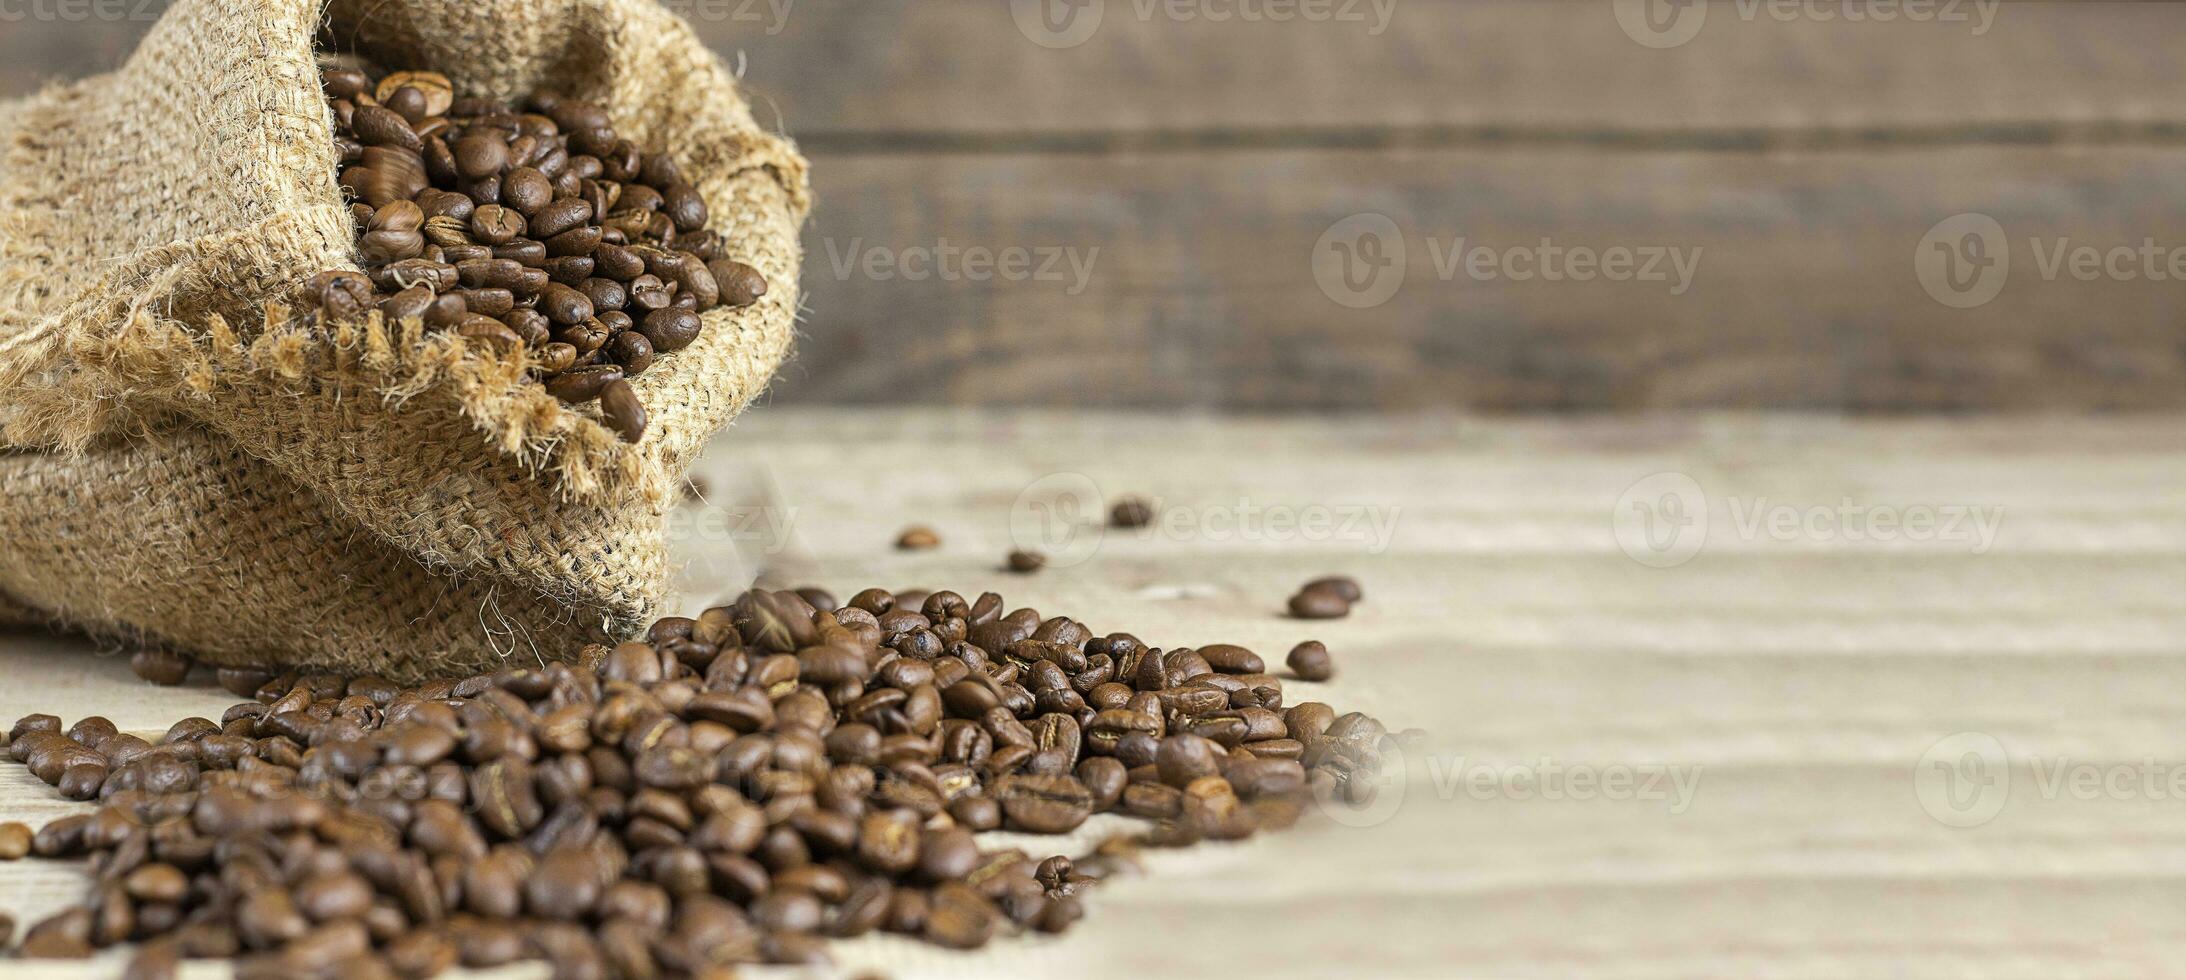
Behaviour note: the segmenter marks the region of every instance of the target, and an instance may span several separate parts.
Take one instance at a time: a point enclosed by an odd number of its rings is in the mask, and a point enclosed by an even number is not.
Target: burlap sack
[[[655,0],[335,0],[178,0],[122,69],[0,107],[0,503],[0,617],[30,617],[111,637],[167,643],[218,663],[304,663],[407,677],[571,653],[582,640],[636,629],[663,599],[668,575],[664,515],[695,452],[762,389],[788,349],[797,305],[798,231],[808,204],[803,162],[792,146],[759,130],[723,64]],[[702,338],[632,381],[652,420],[641,443],[625,444],[599,423],[594,406],[565,407],[524,376],[519,360],[405,323],[322,328],[291,321],[283,304],[312,273],[355,266],[314,43],[394,69],[438,69],[468,93],[513,100],[541,86],[605,103],[623,136],[676,157],[707,199],[714,226],[772,285],[760,305],[708,313]]]

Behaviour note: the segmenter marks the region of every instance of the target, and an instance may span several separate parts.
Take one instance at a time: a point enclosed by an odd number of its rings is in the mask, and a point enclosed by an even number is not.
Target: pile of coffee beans
[[[983,595],[867,589],[844,603],[813,589],[753,592],[697,617],[659,620],[640,641],[586,647],[574,661],[405,688],[381,679],[222,668],[223,685],[255,696],[217,719],[187,718],[151,741],[99,719],[28,715],[9,730],[9,754],[41,779],[99,807],[37,829],[0,827],[0,845],[46,857],[88,857],[93,884],[85,901],[27,929],[22,955],[69,958],[124,941],[141,943],[130,977],[171,976],[179,958],[236,958],[239,977],[428,976],[449,968],[545,959],[564,977],[690,976],[747,963],[822,960],[825,940],[881,930],[966,949],[1016,930],[1061,931],[1083,915],[1079,895],[1129,862],[1131,847],[1237,837],[1290,824],[1312,799],[1370,800],[1384,728],[1317,702],[1286,704],[1282,684],[1255,652],[1233,644],[1167,650]],[[1111,811],[1154,823],[1078,857],[980,849],[974,832],[999,829],[1059,835]]]
[[[303,287],[305,305],[326,320],[356,320],[376,310],[391,321],[418,319],[429,331],[450,331],[524,356],[548,391],[567,403],[599,400],[604,423],[626,440],[637,441],[646,426],[645,410],[626,380],[700,336],[703,313],[718,306],[747,307],[767,293],[767,281],[754,268],[729,257],[727,242],[709,228],[707,203],[668,156],[646,152],[616,132],[601,106],[548,93],[535,94],[523,108],[458,96],[447,78],[434,72],[398,72],[379,77],[354,68],[327,67],[320,80],[333,108],[340,185],[352,201],[362,273],[337,270],[318,274]]]
[[[1288,601],[1290,613],[1299,619],[1334,619],[1348,616],[1353,605],[1363,599],[1363,591],[1355,580],[1346,576],[1328,576],[1305,583]]]

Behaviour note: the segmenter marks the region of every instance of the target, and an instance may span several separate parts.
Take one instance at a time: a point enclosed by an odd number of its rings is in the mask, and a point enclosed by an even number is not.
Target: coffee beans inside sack
[[[118,645],[161,647],[213,664],[296,663],[412,681],[635,634],[661,614],[672,574],[665,533],[687,470],[713,436],[766,388],[793,338],[808,180],[796,147],[755,121],[733,72],[658,0],[325,0],[173,0],[120,69],[0,104],[0,370],[0,621],[86,632]]]
[[[628,380],[695,340],[704,326],[700,315],[719,306],[747,308],[766,295],[767,283],[757,269],[729,257],[730,246],[708,226],[708,206],[668,154],[644,152],[617,132],[600,105],[541,91],[520,108],[458,95],[447,76],[411,70],[376,76],[356,68],[328,67],[321,80],[332,106],[342,164],[338,183],[350,194],[364,274],[329,270],[310,279],[303,296],[322,319],[357,319],[375,311],[388,321],[418,321],[431,330],[452,331],[526,361],[551,394],[567,403],[598,401],[606,425],[627,441],[637,441],[647,425],[644,409]]]

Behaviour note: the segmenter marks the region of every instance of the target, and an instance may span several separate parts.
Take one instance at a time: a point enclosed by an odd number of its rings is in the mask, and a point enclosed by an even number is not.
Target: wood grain
[[[808,236],[808,312],[799,355],[773,391],[779,404],[1139,405],[1262,411],[1457,409],[1597,411],[1729,407],[1873,411],[2108,411],[2186,407],[2186,349],[2164,281],[2039,275],[2033,244],[2181,248],[2186,202],[2175,181],[2186,147],[2186,4],[1960,2],[1952,20],[1872,22],[1769,15],[1776,5],[1715,3],[1691,42],[1661,51],[1634,42],[1606,3],[1406,0],[1377,33],[1370,22],[1178,20],[1141,0],[1106,0],[1101,28],[1082,45],[1056,51],[1030,42],[1003,3],[689,0],[679,5],[707,41],[743,65],[765,118],[778,119],[813,154],[820,205]],[[1675,247],[1701,253],[1693,287],[1677,296],[1640,284],[1438,279],[1432,251],[1460,239],[1493,247]],[[1913,252],[1934,222],[1970,210],[1999,220],[2019,261],[2002,296],[1972,311],[1934,303],[1913,276]],[[1406,286],[1383,304],[1361,311],[1334,304],[1309,274],[1318,237],[1340,218],[1388,214],[1410,244]],[[0,93],[114,64],[143,23],[27,21],[0,32]],[[920,273],[947,247],[1026,252],[1026,275]]]
[[[2088,797],[2040,788],[2059,765],[2160,773],[2185,761],[2186,621],[2175,588],[2186,576],[2186,429],[2170,418],[1876,421],[1736,416],[1500,421],[1431,416],[1305,420],[1176,418],[1173,413],[757,409],[699,464],[719,511],[760,502],[779,509],[789,531],[754,553],[778,575],[843,591],[872,584],[991,588],[1025,604],[1172,645],[1232,640],[1271,652],[1311,634],[1337,654],[1337,679],[1288,691],[1425,730],[1405,757],[1402,803],[1386,821],[1358,830],[1319,815],[1286,835],[1151,855],[1148,873],[1096,891],[1087,921],[1065,938],[1014,938],[971,956],[881,937],[837,945],[840,966],[902,977],[1333,976],[1735,977],[2165,975],[2186,951],[2186,829],[2176,802],[2127,788]],[[1085,561],[1025,577],[999,572],[1013,501],[1056,472],[1085,472],[1104,496],[1134,491],[1201,518],[1258,508],[1369,507],[1397,517],[1386,541],[1167,530],[1104,536]],[[145,688],[121,662],[68,642],[16,637],[0,643],[0,719],[38,708],[103,713],[138,731],[225,704],[218,690]],[[1985,550],[1963,541],[1736,534],[1735,506],[1838,507],[2001,507],[2002,524]],[[1937,740],[1961,730],[1990,733],[2012,752],[2007,803],[1986,825],[1954,829],[1918,804],[1914,766]],[[1709,495],[1707,545],[1686,565],[1650,569],[1622,552],[1612,524],[1633,482],[1663,471],[1688,473]],[[1450,781],[1454,772],[1541,772],[1678,767],[1688,792],[1579,800]],[[32,860],[0,867],[0,908],[27,922],[81,894],[74,867]],[[1276,612],[1288,588],[1326,570],[1359,575],[1369,595],[1351,619],[1303,625]],[[43,818],[80,807],[0,764],[0,819]],[[679,542],[693,605],[734,584],[708,577],[731,542],[697,534]],[[922,466],[844,469],[845,447],[917,446]],[[941,530],[941,550],[900,554],[887,544],[913,520]],[[80,966],[11,963],[9,976],[79,977]]]
[[[1926,20],[1863,21],[1775,15],[1786,5],[1712,3],[1692,41],[1670,49],[1645,48],[1622,30],[1609,0],[1398,0],[1381,20],[1370,3],[1331,5],[1329,18],[1280,21],[1176,19],[1148,0],[1103,0],[1098,29],[1079,46],[1056,50],[1034,44],[1019,30],[1007,3],[963,0],[903,4],[837,0],[799,0],[785,19],[693,16],[693,24],[718,48],[746,56],[752,83],[779,103],[793,130],[817,148],[1036,145],[1035,135],[1177,140],[1509,140],[1670,136],[1685,132],[1731,138],[1823,131],[1888,139],[1926,135],[1979,139],[2118,124],[2173,135],[2186,116],[2186,72],[2172,56],[2186,13],[2175,3],[2005,3],[1983,13],[1969,0]],[[1796,6],[1835,15],[1845,4]]]
[[[1606,153],[1577,149],[1125,154],[1108,156],[950,155],[921,160],[912,179],[900,157],[848,157],[818,171],[823,205],[806,234],[809,317],[801,349],[778,388],[782,400],[1188,407],[1279,411],[1437,406],[1590,410],[1737,405],[1886,411],[2174,407],[2186,396],[2186,357],[2170,282],[2045,279],[2033,245],[2186,247],[2186,198],[2173,192],[2186,149],[1941,147],[1887,152]],[[1679,294],[1667,260],[1662,281],[1514,281],[1437,268],[1436,255],[1458,246],[1531,250],[1544,240],[1561,249],[1673,249],[1693,259],[1690,288]],[[2015,263],[1999,298],[1975,309],[1947,308],[1922,289],[1913,256],[1934,223],[1965,210],[1991,214],[2003,225]],[[1409,247],[1402,285],[1380,306],[1354,310],[1336,303],[1312,272],[1316,247],[1334,223],[1361,212],[1389,215]],[[900,260],[942,245],[1062,249],[1091,267],[1082,292],[1073,276],[978,282],[935,275],[914,282]]]

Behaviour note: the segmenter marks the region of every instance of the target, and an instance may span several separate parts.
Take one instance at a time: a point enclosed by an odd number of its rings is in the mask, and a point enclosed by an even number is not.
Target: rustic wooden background
[[[1691,41],[1665,50],[1641,45],[1621,27],[1611,3],[1412,0],[1354,5],[1363,21],[1260,23],[1176,19],[1151,0],[1102,0],[1099,28],[1078,46],[1055,49],[1032,43],[1003,0],[674,0],[813,156],[820,207],[808,231],[806,336],[774,395],[776,403],[913,403],[1290,410],[1435,408],[1593,410],[1723,407],[1872,411],[2118,410],[2186,407],[2186,344],[2176,279],[2044,276],[2034,252],[2066,245],[2186,248],[2186,6],[2160,3],[1955,3],[1935,22],[1775,19],[1762,7],[1714,4]],[[1691,288],[1674,296],[1667,282],[1487,281],[1438,277],[1432,251],[1458,238],[1492,247],[1699,249]],[[117,64],[145,22],[27,17],[0,26],[0,95]],[[1933,300],[1917,278],[1913,255],[1938,220],[1969,210],[1998,220],[2014,261],[2000,295],[1960,310]],[[1379,305],[1353,310],[1330,299],[1312,273],[1316,246],[1335,222],[1361,212],[1388,215],[1408,245],[1404,284]],[[901,264],[939,247],[1056,249],[1088,266],[1082,290],[1065,262],[1059,279],[910,278]]]

